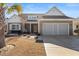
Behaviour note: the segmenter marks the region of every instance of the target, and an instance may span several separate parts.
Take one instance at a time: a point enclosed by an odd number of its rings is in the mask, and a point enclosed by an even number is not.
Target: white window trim
[[[28,16],[28,20],[36,20],[38,17],[39,16]]]
[[[21,25],[19,24],[10,24],[10,30],[20,30],[21,29]],[[12,29],[13,25],[15,25],[17,27],[18,25],[19,28]]]

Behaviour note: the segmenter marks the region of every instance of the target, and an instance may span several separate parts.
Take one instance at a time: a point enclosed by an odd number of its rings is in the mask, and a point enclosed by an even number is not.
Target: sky
[[[24,14],[29,13],[38,13],[43,14],[47,12],[49,11],[47,10],[49,10],[55,6],[66,15],[70,17],[74,17],[75,18],[79,17],[79,3],[21,3],[23,11]],[[6,15],[6,19],[8,16],[8,18],[15,14],[18,14],[16,12],[12,12],[14,13],[8,15],[7,13]],[[13,4],[10,3],[7,5],[10,6],[14,4],[12,3]]]

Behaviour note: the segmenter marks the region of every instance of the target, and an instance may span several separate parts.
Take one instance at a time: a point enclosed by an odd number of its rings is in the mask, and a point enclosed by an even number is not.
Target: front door
[[[38,33],[38,24],[31,24],[31,32],[34,33]]]
[[[25,32],[30,33],[30,24],[25,24]]]

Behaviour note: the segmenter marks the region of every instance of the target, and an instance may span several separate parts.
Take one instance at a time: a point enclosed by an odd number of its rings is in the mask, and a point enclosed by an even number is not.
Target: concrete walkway
[[[75,37],[71,36],[67,37],[69,36],[52,36],[54,37],[50,36],[42,36],[41,39],[43,39],[44,43],[47,56],[79,56],[79,37]]]

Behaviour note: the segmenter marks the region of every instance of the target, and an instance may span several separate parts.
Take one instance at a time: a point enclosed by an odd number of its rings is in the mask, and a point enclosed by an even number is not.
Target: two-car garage
[[[69,24],[67,23],[43,23],[42,26],[42,34],[45,35],[69,35]]]

